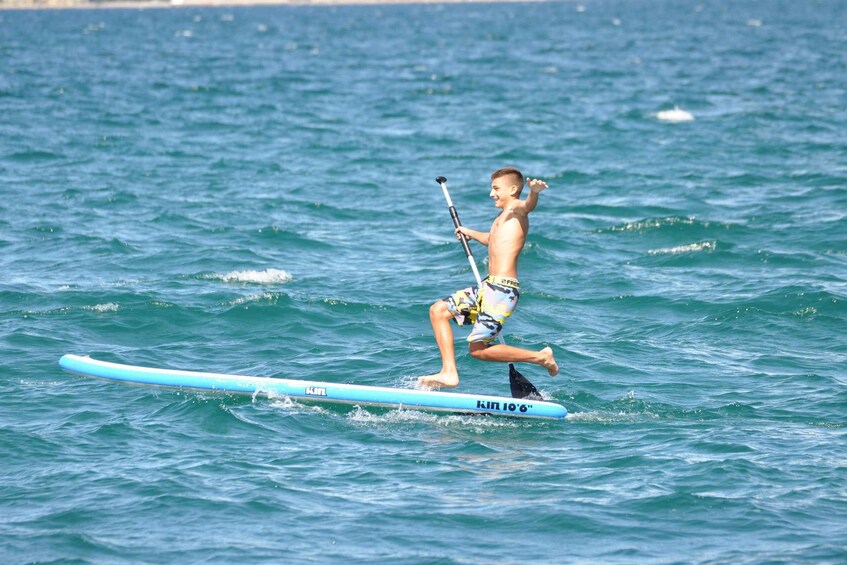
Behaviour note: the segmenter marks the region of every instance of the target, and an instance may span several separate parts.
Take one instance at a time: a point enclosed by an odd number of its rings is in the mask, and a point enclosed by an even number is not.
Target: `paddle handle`
[[[455,228],[457,229],[462,226],[460,219],[447,189],[445,177],[440,176],[435,179],[441,187],[449,208],[449,212]],[[463,234],[459,234],[461,243],[477,282],[479,288],[481,288],[482,282],[474,257],[469,245],[469,238]]]
[[[482,292],[482,280],[476,264],[475,259],[469,247],[469,239],[464,234],[460,234],[460,239],[471,268],[476,279],[478,292]],[[450,214],[456,229],[462,225],[457,212],[449,195],[446,184],[446,177],[440,176],[435,179],[441,187],[449,208]],[[505,343],[502,333],[498,333],[498,339],[501,344]]]

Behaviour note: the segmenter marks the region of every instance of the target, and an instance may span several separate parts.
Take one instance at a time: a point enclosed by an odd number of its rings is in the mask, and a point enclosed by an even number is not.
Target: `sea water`
[[[576,3],[228,8],[0,13],[0,558],[4,562],[373,562],[439,563],[612,562],[616,563],[843,562],[847,557],[847,137],[847,23],[843,1],[596,1]],[[520,268],[522,299],[504,331],[508,343],[534,350],[550,344],[562,369],[556,379],[530,364],[518,369],[572,415],[558,423],[353,408],[314,408],[289,401],[132,387],[63,374],[56,363],[65,352],[138,365],[400,387],[440,367],[427,316],[431,302],[473,282],[435,177],[444,174],[464,224],[484,231],[498,212],[488,197],[490,171],[511,164],[550,183],[534,213]],[[460,391],[506,395],[508,369],[471,359],[456,328]],[[473,245],[484,273],[486,249]]]

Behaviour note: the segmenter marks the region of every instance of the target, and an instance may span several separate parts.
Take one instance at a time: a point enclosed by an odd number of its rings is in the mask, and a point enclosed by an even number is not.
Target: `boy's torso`
[[[506,209],[493,221],[489,235],[489,273],[493,275],[513,278],[517,279],[517,268],[518,258],[524,245],[529,227],[528,216],[513,213],[510,209]]]

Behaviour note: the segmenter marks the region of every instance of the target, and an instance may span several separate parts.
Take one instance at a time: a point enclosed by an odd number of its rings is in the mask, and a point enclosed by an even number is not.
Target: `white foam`
[[[624,232],[635,231],[640,232],[649,229],[658,228],[680,224],[685,225],[693,225],[695,221],[694,217],[681,218],[673,216],[664,218],[637,220],[639,221],[629,222],[621,226],[615,226],[609,229],[615,232]]]
[[[569,412],[565,419],[570,422],[591,423],[606,424],[613,423],[642,422],[646,420],[655,420],[660,417],[655,414],[648,412],[606,411],[602,410],[596,411],[574,413]]]
[[[254,302],[261,302],[263,301],[273,303],[280,296],[276,293],[263,293],[259,294],[254,294],[240,297],[226,303],[226,305],[232,307]]]
[[[418,380],[419,376],[404,375],[406,376],[402,376],[395,381],[395,386],[399,388],[407,389],[430,390],[429,388],[420,386]]]
[[[514,428],[520,425],[517,421],[481,415],[438,414],[404,407],[377,414],[370,412],[361,406],[356,406],[346,417],[352,422],[359,424],[380,426],[385,424],[410,423],[425,423],[449,427],[457,425],[470,431],[479,431],[492,428]]]
[[[809,306],[793,312],[794,315],[801,317],[814,317],[818,312],[816,308]]]
[[[115,303],[106,303],[104,304],[98,304],[94,306],[86,306],[82,308],[85,310],[89,310],[94,311],[99,313],[112,312],[118,311],[119,305]]]
[[[694,117],[692,114],[679,108],[679,106],[675,106],[673,110],[667,110],[659,111],[656,115],[657,119],[668,122],[675,123],[693,121]]]
[[[678,254],[705,251],[710,252],[715,250],[716,246],[716,241],[705,241],[703,242],[693,243],[667,248],[657,249],[648,251],[648,255]]]
[[[437,417],[433,414],[423,412],[412,409],[402,409],[391,410],[383,414],[374,414],[359,406],[355,406],[353,410],[347,414],[347,418],[352,422],[370,424],[388,423],[397,422],[435,422]]]
[[[239,282],[263,284],[283,284],[292,280],[292,275],[284,270],[270,268],[263,271],[248,270],[246,271],[236,271],[224,274],[211,275],[210,278],[221,280],[225,282]]]

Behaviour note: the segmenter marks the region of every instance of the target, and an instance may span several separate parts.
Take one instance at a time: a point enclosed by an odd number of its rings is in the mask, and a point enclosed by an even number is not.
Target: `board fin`
[[[514,364],[509,363],[509,377],[511,393],[513,398],[542,400],[542,396],[535,386],[514,367]]]

